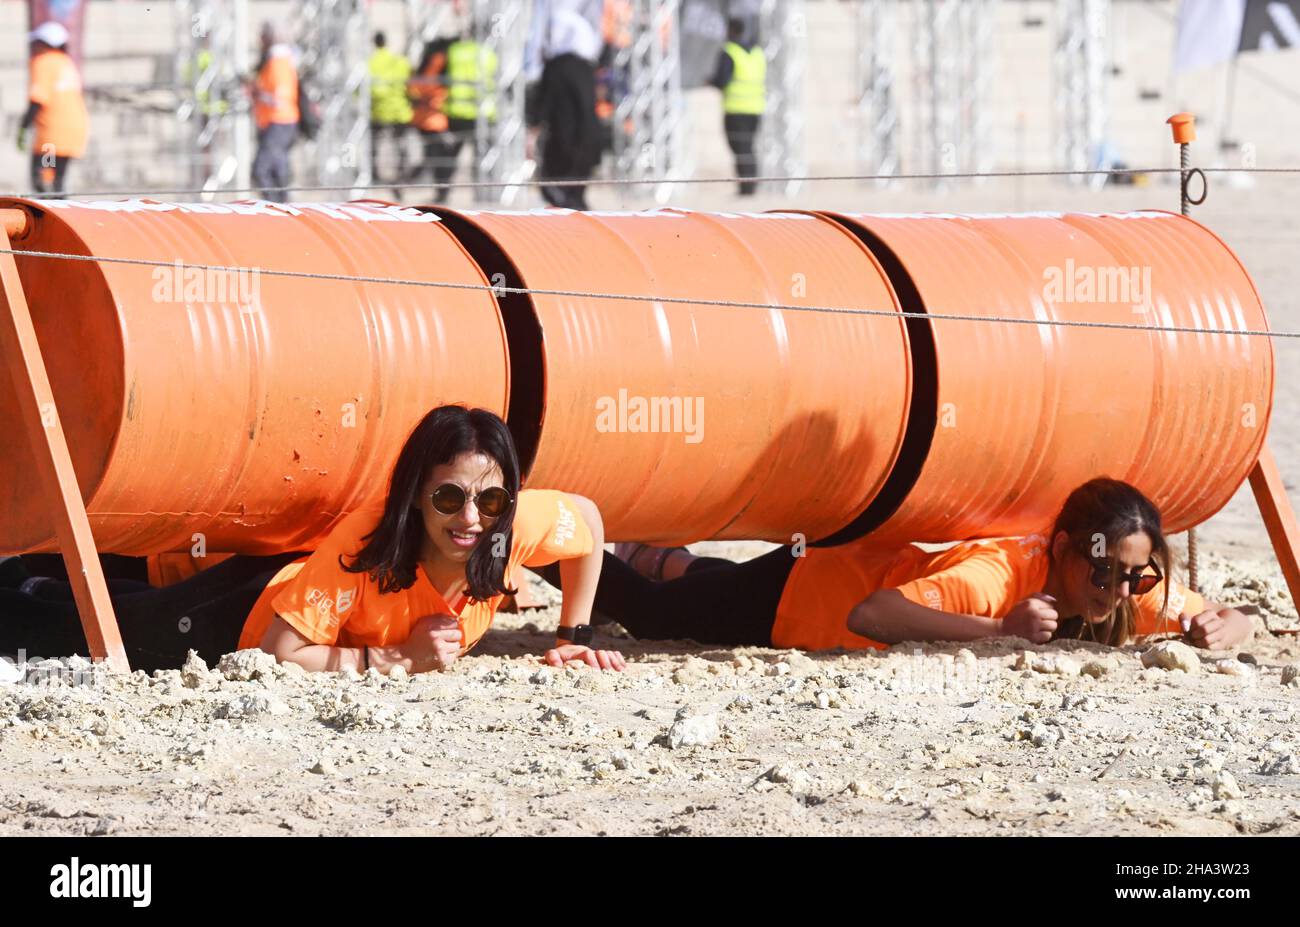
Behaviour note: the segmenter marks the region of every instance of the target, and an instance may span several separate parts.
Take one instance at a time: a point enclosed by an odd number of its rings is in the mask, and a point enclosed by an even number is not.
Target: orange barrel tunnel
[[[511,340],[513,388],[510,418],[534,486],[556,486],[592,497],[600,506],[609,539],[683,543],[709,538],[757,538],[789,543],[797,533],[810,541],[856,537],[858,521],[881,492],[902,448],[912,388],[906,327],[885,274],[855,234],[834,222],[802,214],[709,214],[671,209],[634,213],[537,210],[523,213],[438,210],[439,215],[499,287],[631,296],[620,299],[538,293],[500,295]],[[803,310],[799,307],[872,307],[883,316]],[[754,302],[755,308],[712,306],[673,299]]]
[[[504,413],[508,405],[508,354],[502,319],[490,291],[292,278],[274,272],[297,271],[457,282],[486,287],[487,281],[443,223],[418,211],[363,204],[165,204],[139,200],[91,203],[0,200],[0,209],[22,209],[28,218],[13,249],[162,262],[163,266],[18,256],[16,260],[98,550],[137,555],[190,548],[197,532],[211,551],[265,553],[313,547],[340,515],[386,490],[388,473],[408,432],[429,408],[445,402],[467,402]],[[55,550],[53,523],[23,432],[12,389],[0,388],[0,429],[7,437],[0,470],[0,554]],[[203,265],[241,268],[237,273],[205,271]]]
[[[1267,328],[1259,296],[1229,248],[1196,222],[1169,214],[988,216],[796,214],[466,212],[359,204],[1,203],[31,215],[15,247],[99,258],[146,258],[164,267],[20,256],[19,266],[100,550],[127,554],[182,549],[201,531],[210,550],[257,553],[313,545],[339,515],[382,491],[403,437],[429,406],[462,401],[507,413],[532,484],[588,494],[603,508],[609,538],[675,543],[716,537],[840,542],[868,533],[882,543],[1018,534],[1043,528],[1073,486],[1099,473],[1133,481],[1162,507],[1170,531],[1202,521],[1227,502],[1259,454],[1272,407],[1273,361],[1269,339],[1239,333]],[[50,550],[53,534],[26,450],[0,456],[0,553]],[[262,269],[255,300],[191,292],[189,271],[207,264]],[[279,277],[276,270],[439,281],[484,289],[456,289]],[[1020,324],[1041,321],[1191,327],[1192,333]],[[21,435],[12,395],[0,393],[0,428]],[[708,304],[712,299],[758,304],[751,309]]]
[[[1266,315],[1257,291],[1238,259],[1223,241],[1199,223],[1175,214],[1155,211],[1120,214],[884,215],[822,213],[856,233],[884,266],[906,312],[1068,323],[1048,325],[935,318],[910,330],[917,391],[903,456],[873,516],[859,525],[882,544],[1018,535],[1048,528],[1068,492],[1091,477],[1105,475],[1132,483],[1158,504],[1166,530],[1177,532],[1203,521],[1225,505],[1249,473],[1262,448],[1272,407],[1274,365],[1271,338],[1238,332],[1268,330]],[[1189,328],[1190,332],[1088,327],[1092,324]]]

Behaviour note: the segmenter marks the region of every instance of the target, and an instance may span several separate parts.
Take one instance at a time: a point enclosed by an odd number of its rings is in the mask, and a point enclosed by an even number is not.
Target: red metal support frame
[[[86,512],[14,256],[0,252],[0,357],[9,371],[21,412],[24,431],[40,476],[42,487],[55,521],[56,536],[64,558],[92,658],[106,661],[111,671],[129,672],[129,666]],[[27,216],[18,210],[5,210],[0,222],[5,248],[12,248],[11,236],[21,236]]]
[[[1285,487],[1272,452],[1265,443],[1257,461],[1249,474],[1249,481],[1276,557],[1294,601],[1300,608],[1300,530],[1297,526],[1295,513],[1286,494]]]

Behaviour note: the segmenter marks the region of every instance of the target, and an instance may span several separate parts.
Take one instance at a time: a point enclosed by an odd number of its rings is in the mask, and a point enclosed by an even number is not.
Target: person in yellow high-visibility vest
[[[474,140],[480,114],[489,122],[496,121],[495,82],[498,69],[498,57],[495,51],[480,44],[468,36],[463,36],[447,47],[444,77],[448,92],[443,107],[448,123],[444,147],[434,165],[436,196],[439,202],[444,201],[455,173],[461,149],[465,142]]]
[[[728,40],[720,53],[714,75],[710,83],[723,91],[724,127],[728,144],[734,155],[737,175],[742,178],[739,187],[739,195],[746,196],[756,193],[757,183],[749,179],[757,176],[757,160],[754,149],[759,127],[766,105],[766,58],[762,47],[755,42],[746,42],[746,28],[743,20],[731,19],[728,29]]]
[[[371,82],[371,159],[373,176],[376,182],[383,183],[379,153],[382,138],[390,138],[397,151],[397,168],[395,176],[399,181],[407,176],[406,135],[413,118],[413,109],[407,93],[407,83],[411,76],[411,65],[408,59],[388,48],[385,32],[375,32],[373,39],[375,48],[367,64]]]

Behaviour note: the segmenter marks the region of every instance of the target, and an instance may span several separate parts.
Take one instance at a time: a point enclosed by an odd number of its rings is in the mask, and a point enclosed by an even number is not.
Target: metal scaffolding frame
[[[681,83],[679,0],[635,0],[631,5],[630,42],[615,54],[613,68],[627,77],[627,93],[616,101],[613,117],[614,171],[619,178],[644,181],[653,185],[655,199],[664,203],[674,190],[671,181],[690,176],[693,170],[685,143],[688,127],[685,103]],[[637,186],[628,188],[627,193],[634,196],[644,188]]]
[[[248,0],[176,0],[177,43],[175,70],[180,99],[176,114],[189,139],[190,152],[184,175],[190,187],[205,191],[205,199],[224,189],[248,189],[250,182],[252,144],[248,102],[241,81],[251,70]]]
[[[1109,57],[1108,37],[1111,0],[1057,0],[1055,8],[1056,43],[1053,55],[1053,73],[1056,167],[1067,170],[1088,170],[1100,155],[1105,142],[1109,119]],[[1072,182],[1099,186],[1105,183],[1105,175],[1087,176],[1080,175],[1070,178]]]
[[[805,146],[806,124],[805,90],[807,25],[803,0],[762,0],[759,10],[759,36],[767,61],[766,108],[760,124],[757,152],[760,176],[798,177],[807,174]],[[799,181],[787,181],[779,186],[787,196],[796,194],[801,185]]]
[[[991,88],[994,71],[995,38],[998,0],[969,0],[962,6],[960,28],[963,44],[961,85],[963,89],[963,140],[961,162],[969,172],[986,172],[993,168],[993,139],[992,122],[989,117]],[[983,183],[985,178],[978,178],[975,183]]]
[[[297,183],[332,187],[331,196],[364,196],[372,177],[370,145],[370,86],[368,62],[370,37],[367,3],[363,0],[295,0],[291,20],[297,27],[296,42],[299,53],[298,70],[306,95],[320,106],[321,124],[316,138],[305,145],[309,176]]]
[[[921,172],[939,174],[983,170],[991,163],[990,133],[987,111],[994,47],[993,41],[997,0],[920,0],[912,5],[912,56],[913,82],[916,89],[913,146]],[[931,184],[936,188],[946,188],[950,182],[938,177]]]
[[[855,81],[856,91],[857,160],[859,171],[868,174],[895,174],[899,171],[901,138],[899,128],[899,114],[895,80],[896,60],[897,0],[859,0],[855,15],[856,59]],[[886,185],[890,181],[877,181],[877,185]]]
[[[448,0],[404,0],[404,18],[406,41],[406,55],[413,68],[418,66],[427,44],[441,37],[453,34],[456,20],[453,4]]]
[[[526,138],[524,52],[528,31],[529,4],[523,0],[474,0],[472,34],[484,57],[495,53],[498,68],[494,77],[483,90],[475,131],[474,160],[476,181],[502,183],[501,187],[478,187],[474,189],[474,202],[511,204],[527,189],[517,185],[530,178],[534,166],[524,158]]]

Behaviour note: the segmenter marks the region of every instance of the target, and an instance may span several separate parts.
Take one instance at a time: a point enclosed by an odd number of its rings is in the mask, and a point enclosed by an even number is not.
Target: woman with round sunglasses
[[[519,568],[556,564],[566,586],[555,646],[544,657],[554,667],[576,659],[599,669],[621,670],[627,665],[619,652],[591,649],[590,614],[602,563],[603,525],[597,507],[587,498],[551,490],[520,490],[520,468],[511,435],[502,419],[486,410],[444,405],[431,411],[412,431],[397,459],[385,499],[347,515],[312,556],[284,567],[272,580],[249,613],[238,643],[241,648],[257,647],[314,671],[374,668],[383,675],[400,666],[409,673],[444,670],[476,644],[487,631]]]
[[[1066,501],[1050,532],[1012,539],[966,542],[935,554],[912,545],[886,551],[867,538],[841,547],[808,549],[799,558],[786,546],[744,563],[694,556],[679,548],[669,552],[633,550],[632,563],[675,577],[658,582],[612,556],[607,556],[595,602],[597,612],[624,625],[636,637],[666,639],[689,638],[708,644],[788,647],[808,650],[879,647],[904,641],[968,640],[1009,634],[1038,643],[1071,637],[1119,646],[1143,634],[1181,632],[1191,644],[1211,650],[1230,649],[1248,638],[1254,629],[1247,615],[1205,599],[1170,579],[1170,556],[1157,508],[1133,486],[1112,479],[1094,479],[1076,489]]]
[[[584,497],[547,490],[520,490],[519,466],[512,438],[503,420],[487,410],[445,406],[433,410],[413,429],[397,459],[385,498],[346,515],[313,554],[288,553],[270,557],[233,557],[162,590],[128,580],[111,580],[110,592],[127,656],[135,670],[180,668],[191,648],[210,663],[233,650],[258,647],[312,671],[374,668],[385,675],[399,665],[409,673],[444,670],[477,643],[489,627],[520,566],[558,565],[567,587],[554,646],[544,656],[556,667],[575,659],[601,669],[622,670],[626,664],[620,652],[590,649],[590,612],[602,559],[603,527],[598,508]],[[25,653],[27,660],[89,653],[69,584],[55,579],[28,576],[19,557],[0,560],[0,654]]]

